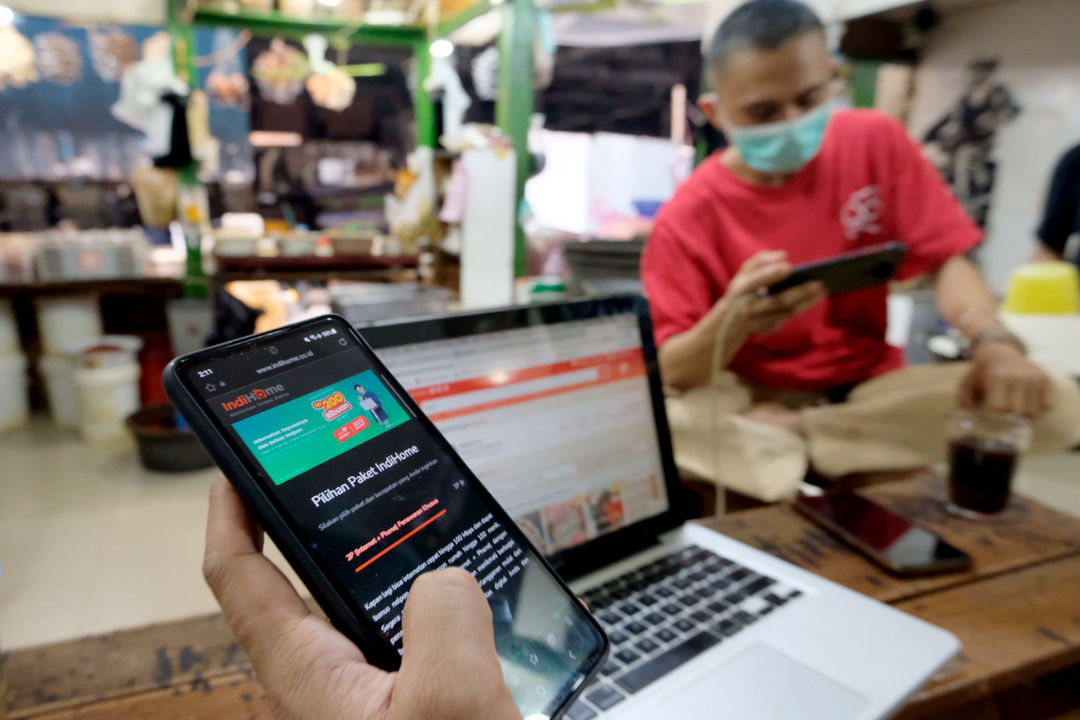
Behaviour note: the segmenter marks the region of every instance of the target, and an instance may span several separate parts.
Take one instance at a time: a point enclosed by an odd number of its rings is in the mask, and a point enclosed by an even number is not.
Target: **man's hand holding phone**
[[[205,576],[237,638],[246,651],[280,718],[313,720],[347,718],[358,720],[470,720],[483,717],[493,720],[520,720],[521,716],[505,683],[494,643],[491,612],[476,580],[464,570],[452,568],[422,575],[414,581],[403,611],[404,653],[400,670],[390,674],[367,663],[360,649],[325,620],[311,612],[284,575],[262,553],[263,533],[225,478],[218,478],[211,489],[204,566]]]
[[[338,316],[322,316],[176,358],[163,373],[166,392],[232,483],[215,489],[209,523],[205,574],[237,636],[284,717],[441,718],[552,716],[572,704],[607,653],[608,643],[601,629],[356,331]],[[270,535],[332,623],[312,614],[279,572],[261,554],[261,532],[252,518]],[[229,385],[224,392],[202,380],[211,375]],[[370,413],[359,404],[366,398],[375,403]],[[425,575],[426,569],[465,568]]]
[[[730,323],[724,342],[722,364],[726,366],[749,337],[774,332],[791,318],[805,312],[827,295],[824,285],[816,281],[803,284],[773,295],[765,294],[764,290],[788,277],[793,268],[784,251],[766,251],[754,255],[743,264],[714,308],[718,316],[718,327],[726,322]],[[731,319],[723,319],[730,313],[736,314]]]

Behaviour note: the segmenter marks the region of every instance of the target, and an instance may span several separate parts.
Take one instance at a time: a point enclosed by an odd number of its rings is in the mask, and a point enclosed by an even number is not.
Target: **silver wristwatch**
[[[1010,331],[1002,324],[990,326],[982,330],[969,340],[967,351],[968,357],[973,357],[978,347],[987,342],[1003,342],[1012,345],[1022,353],[1026,355],[1028,353],[1028,349],[1024,342],[1016,335]]]

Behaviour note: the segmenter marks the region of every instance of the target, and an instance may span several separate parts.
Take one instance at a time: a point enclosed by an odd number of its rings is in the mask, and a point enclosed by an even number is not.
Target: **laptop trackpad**
[[[759,720],[789,720],[794,717],[803,720],[842,720],[854,717],[867,705],[866,699],[805,665],[765,645],[756,643],[713,670],[705,677],[701,676],[660,703],[670,708],[669,718],[718,716]]]

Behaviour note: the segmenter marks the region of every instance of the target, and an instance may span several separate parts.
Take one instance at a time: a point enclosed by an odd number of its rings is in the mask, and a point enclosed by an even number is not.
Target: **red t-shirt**
[[[793,265],[823,259],[857,248],[895,240],[906,243],[909,250],[898,276],[905,279],[935,269],[952,256],[966,252],[980,242],[982,235],[899,123],[874,111],[853,110],[836,113],[830,120],[820,153],[782,187],[753,186],[737,178],[715,155],[702,164],[661,209],[642,258],[643,283],[651,304],[657,344],[694,326],[721,296],[732,278],[747,259],[761,251],[784,249]],[[856,383],[904,365],[903,352],[885,342],[887,288],[879,287],[828,299],[769,334],[750,338],[730,364],[730,370],[745,378],[773,388],[818,391]]]

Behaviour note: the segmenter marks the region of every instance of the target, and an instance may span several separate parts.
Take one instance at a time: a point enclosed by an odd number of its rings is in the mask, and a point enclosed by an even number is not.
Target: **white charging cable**
[[[710,435],[712,442],[711,452],[712,456],[713,482],[717,485],[716,515],[726,514],[726,499],[724,490],[719,484],[719,470],[720,466],[718,404],[720,389],[720,377],[725,368],[724,363],[725,347],[728,341],[728,336],[735,321],[752,298],[751,295],[744,294],[734,297],[716,332],[712,357],[710,377],[711,394],[710,399]]]

